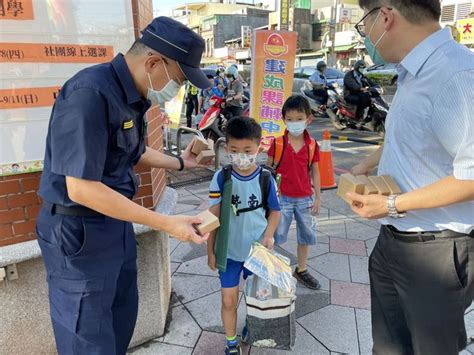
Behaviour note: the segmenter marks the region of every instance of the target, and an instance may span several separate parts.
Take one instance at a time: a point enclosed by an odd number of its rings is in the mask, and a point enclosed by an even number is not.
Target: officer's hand
[[[192,140],[188,145],[186,149],[182,154],[181,157],[183,160],[185,168],[194,168],[198,167],[205,168],[210,165],[211,161],[207,164],[198,164],[196,160],[197,156],[192,153],[191,151],[193,143]]]
[[[196,244],[202,244],[208,240],[209,232],[202,236],[198,234],[194,226],[195,225],[202,223],[202,219],[196,216],[175,215],[177,216],[170,216],[170,226],[168,232],[171,236],[178,240],[182,242],[192,242]]]

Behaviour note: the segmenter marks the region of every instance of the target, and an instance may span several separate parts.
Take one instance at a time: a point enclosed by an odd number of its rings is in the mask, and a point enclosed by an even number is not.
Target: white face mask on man
[[[171,79],[167,70],[165,63],[163,61],[164,68],[168,79],[168,83],[160,90],[154,90],[150,74],[147,72],[148,79],[151,86],[148,88],[147,99],[150,100],[153,106],[157,105],[164,106],[165,102],[171,101],[175,97],[176,97],[181,87],[175,80]]]

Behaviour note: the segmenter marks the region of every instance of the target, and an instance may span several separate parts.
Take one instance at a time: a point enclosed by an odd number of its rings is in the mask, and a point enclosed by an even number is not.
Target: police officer
[[[189,146],[180,158],[167,156],[146,146],[145,139],[147,126],[144,115],[151,105],[160,105],[174,97],[185,80],[200,88],[208,88],[209,81],[199,68],[204,42],[201,37],[180,23],[165,17],[160,17],[153,20],[125,55],[119,54],[110,62],[84,69],[65,83],[53,108],[49,125],[42,178],[39,192],[44,202],[37,221],[37,235],[44,259],[49,287],[50,311],[59,354],[125,354],[134,330],[138,306],[136,246],[132,223],[139,223],[170,234],[180,241],[205,242],[208,235],[198,236],[191,225],[202,222],[199,218],[187,216],[165,216],[137,205],[131,200],[139,186],[132,167],[139,162],[150,167],[181,170],[198,166]]]

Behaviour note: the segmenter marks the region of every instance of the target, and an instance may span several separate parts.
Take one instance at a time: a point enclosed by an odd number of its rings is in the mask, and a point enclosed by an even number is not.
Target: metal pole
[[[182,126],[178,128],[177,135],[177,155],[181,155],[181,136],[183,132],[187,132],[192,133],[204,139],[204,138],[201,131],[191,128]]]
[[[214,146],[215,156],[215,169],[216,171],[219,169],[220,163],[220,156],[219,149],[220,145],[227,143],[225,137],[221,137],[215,142]]]
[[[333,6],[331,10],[330,34],[331,45],[329,49],[329,52],[328,65],[334,67],[336,66],[335,45],[335,41],[337,25],[337,10],[339,6],[340,2],[340,0],[334,0],[334,2]]]

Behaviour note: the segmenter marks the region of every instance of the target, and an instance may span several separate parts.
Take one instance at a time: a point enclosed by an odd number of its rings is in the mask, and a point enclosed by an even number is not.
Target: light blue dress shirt
[[[434,183],[451,175],[460,180],[474,180],[474,53],[453,40],[449,29],[443,29],[434,33],[423,41],[408,54],[399,65],[398,89],[387,118],[385,143],[378,171],[379,175],[390,174],[405,193]],[[413,211],[409,211],[406,217],[401,219],[386,218],[382,220],[382,224],[390,224],[403,231],[430,231],[447,229],[468,234],[474,227],[474,200],[445,207]]]

